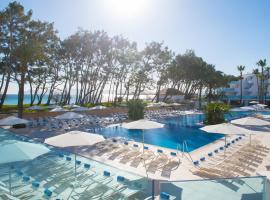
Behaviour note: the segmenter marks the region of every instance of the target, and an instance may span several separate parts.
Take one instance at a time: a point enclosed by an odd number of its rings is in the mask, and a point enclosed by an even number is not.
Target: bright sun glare
[[[134,18],[139,16],[145,12],[145,10],[147,7],[147,2],[150,0],[106,0],[108,8],[112,13],[112,14],[118,17],[127,18]]]

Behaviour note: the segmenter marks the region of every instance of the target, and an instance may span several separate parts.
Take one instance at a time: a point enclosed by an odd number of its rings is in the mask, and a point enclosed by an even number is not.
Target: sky
[[[58,31],[61,39],[64,39],[78,30],[78,27],[89,30],[104,30],[110,35],[122,35],[127,38],[138,43],[139,48],[143,48],[145,44],[153,41],[162,42],[177,54],[184,53],[186,49],[193,49],[197,55],[203,58],[207,63],[214,64],[217,69],[229,74],[238,75],[236,65],[246,65],[246,73],[251,72],[256,66],[257,60],[266,58],[270,62],[270,0],[19,0],[26,10],[33,9],[33,19],[39,19],[43,21],[54,22],[55,27]],[[11,1],[5,0],[0,0],[0,10],[4,9]]]

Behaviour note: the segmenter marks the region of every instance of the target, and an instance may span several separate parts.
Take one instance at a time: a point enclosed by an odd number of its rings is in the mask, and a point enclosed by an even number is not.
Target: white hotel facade
[[[257,101],[259,97],[258,96],[258,81],[260,85],[260,81],[261,80],[257,81],[257,77],[253,74],[245,74],[244,76],[243,74],[242,87],[242,97],[243,101],[247,106],[248,102],[255,100],[256,101]],[[241,81],[239,80],[237,81],[233,81],[229,83],[229,87],[227,88],[223,88],[225,95],[226,96],[224,100],[226,100],[229,102],[235,101],[239,101],[241,98],[241,86],[240,88]],[[266,80],[265,79],[265,84],[268,84],[267,94],[266,101],[269,102],[270,100],[270,79]]]

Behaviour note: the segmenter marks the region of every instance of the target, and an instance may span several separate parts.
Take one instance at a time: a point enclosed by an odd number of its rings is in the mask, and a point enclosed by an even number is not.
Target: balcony
[[[249,89],[253,86],[253,82],[246,82],[244,85],[244,89]]]
[[[224,88],[223,91],[226,92],[237,92],[236,89],[237,88]]]

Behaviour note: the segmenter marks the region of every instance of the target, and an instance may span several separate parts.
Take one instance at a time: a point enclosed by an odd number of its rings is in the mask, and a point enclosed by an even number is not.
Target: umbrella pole
[[[250,142],[249,140],[250,144],[251,146],[251,134],[250,133],[249,138]]]
[[[225,140],[224,153],[224,158],[226,155],[226,143],[227,145],[226,136],[225,134]]]
[[[9,167],[9,192],[11,196],[11,167]]]
[[[75,169],[74,173],[75,177],[75,182],[76,180],[76,153],[74,151],[75,155],[74,153],[75,157],[75,161],[74,159],[75,165]]]
[[[144,129],[142,135],[143,147],[143,155],[144,153]]]
[[[143,155],[144,157],[144,130],[142,130],[142,134],[143,148]],[[145,162],[144,158],[142,157],[144,166],[146,171],[146,175],[148,179],[148,176]]]

